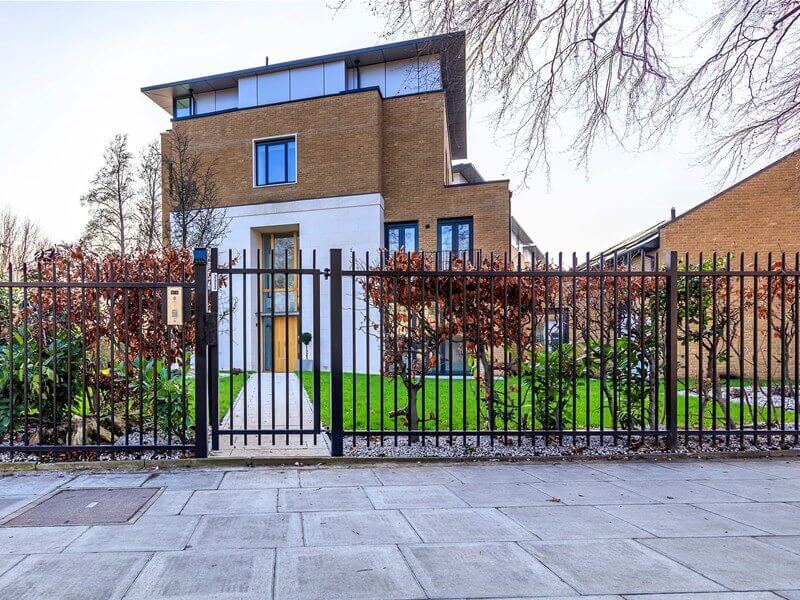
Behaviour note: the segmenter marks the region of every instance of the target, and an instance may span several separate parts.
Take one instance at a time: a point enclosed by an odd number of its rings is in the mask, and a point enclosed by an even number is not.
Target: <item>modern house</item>
[[[746,264],[751,265],[755,252],[759,253],[760,266],[765,269],[769,252],[778,261],[784,251],[793,265],[795,251],[800,251],[800,150],[796,150],[684,212],[677,215],[673,209],[669,219],[660,222],[604,250],[603,257],[607,263],[615,257],[622,262],[632,261],[636,265],[643,253],[647,261],[646,267],[652,267],[657,254],[661,265],[670,251],[677,251],[681,259],[688,253],[692,262],[697,261],[700,253],[710,259],[715,251],[720,259],[730,253],[737,255],[732,264],[738,265],[738,255],[744,252]]]
[[[327,267],[329,248],[343,248],[347,262],[352,251],[362,262],[367,252],[376,257],[380,248],[449,252],[522,253],[530,261],[536,248],[512,216],[508,180],[485,181],[467,160],[465,36],[460,32],[144,87],[143,93],[171,115],[173,129],[185,133],[204,158],[215,165],[221,208],[230,220],[230,232],[219,248],[222,258],[231,250],[237,257],[246,249],[249,267],[259,250],[262,258],[288,254],[291,268],[301,259],[307,267],[315,249],[318,267]],[[263,288],[265,307],[273,300],[289,322],[273,322],[266,316],[245,315],[244,326],[259,330],[260,335],[248,335],[248,343],[262,343],[265,369],[295,368],[299,332],[310,330],[311,310],[302,310],[304,323],[298,323],[297,281],[289,281],[285,289]],[[239,343],[243,319],[234,319],[231,334]],[[322,300],[322,336],[326,336],[327,307]],[[255,289],[246,305],[256,306]],[[165,218],[169,218],[169,205],[165,202]],[[164,187],[170,185],[165,168]],[[329,360],[323,350],[323,368]]]

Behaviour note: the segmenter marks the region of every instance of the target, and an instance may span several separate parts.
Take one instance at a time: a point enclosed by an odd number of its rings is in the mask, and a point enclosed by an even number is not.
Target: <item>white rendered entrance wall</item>
[[[383,244],[383,199],[379,193],[359,195],[240,206],[224,209],[230,222],[228,235],[218,246],[220,264],[227,264],[229,249],[237,262],[236,267],[243,266],[243,250],[246,250],[247,267],[255,266],[257,251],[261,246],[263,233],[274,231],[298,231],[304,269],[312,267],[312,253],[316,250],[317,268],[323,270],[329,266],[329,249],[341,248],[343,252],[343,269],[350,268],[351,252],[355,252],[357,267],[362,265],[367,252],[376,259]],[[233,368],[257,370],[259,331],[257,327],[257,278],[253,275],[247,276],[247,290],[242,290],[242,276],[235,275],[231,287],[220,289],[219,359],[221,371]],[[343,281],[343,367],[345,371],[353,369],[353,293],[350,279],[346,277]],[[320,277],[320,338],[321,370],[330,370],[330,298],[328,281]],[[364,329],[365,315],[362,289],[356,285],[356,371],[366,371],[366,333]],[[302,320],[298,333],[313,332],[312,276],[304,276],[302,283]],[[379,348],[373,339],[370,348],[372,373],[378,370]],[[228,319],[229,293],[234,305],[232,319]],[[243,344],[245,330],[247,336],[246,349]],[[299,344],[302,358],[305,349]],[[234,350],[231,355],[231,336]],[[375,312],[370,319],[378,318]]]

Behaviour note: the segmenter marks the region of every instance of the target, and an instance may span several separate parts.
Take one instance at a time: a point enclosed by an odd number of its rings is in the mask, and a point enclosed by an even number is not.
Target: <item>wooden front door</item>
[[[272,370],[279,372],[292,372],[297,369],[298,349],[298,316],[275,316],[272,330],[273,341],[272,354]]]

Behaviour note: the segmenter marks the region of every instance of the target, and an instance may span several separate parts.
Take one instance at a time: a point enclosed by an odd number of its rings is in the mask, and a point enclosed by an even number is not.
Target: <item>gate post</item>
[[[207,252],[205,248],[194,248],[194,284],[195,304],[194,309],[195,331],[195,453],[197,458],[204,458],[208,457],[207,422],[207,347],[206,324],[207,300]]]
[[[676,450],[678,441],[678,425],[677,413],[678,393],[677,389],[678,371],[677,333],[678,327],[678,272],[677,267],[678,257],[677,252],[673,251],[667,256],[666,273],[667,277],[666,288],[666,305],[665,309],[666,323],[666,334],[665,338],[666,352],[665,362],[666,366],[665,383],[665,405],[668,435],[668,446],[670,450]]]
[[[211,451],[219,450],[219,367],[218,344],[218,293],[215,272],[218,264],[218,248],[211,248],[210,257],[212,288],[209,292],[209,310],[206,329],[208,356],[208,384],[209,416],[211,428]]]
[[[331,387],[330,394],[331,408],[331,456],[343,456],[343,399],[342,354],[343,349],[342,338],[342,249],[330,249],[330,358],[331,372],[330,381]]]

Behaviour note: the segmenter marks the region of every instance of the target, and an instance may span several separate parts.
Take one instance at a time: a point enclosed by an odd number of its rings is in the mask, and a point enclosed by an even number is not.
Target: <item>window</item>
[[[190,96],[175,98],[174,103],[174,112],[173,114],[174,118],[188,117],[194,114],[194,99]]]
[[[282,314],[297,312],[298,288],[298,278],[297,274],[275,273],[272,277],[268,274],[263,275],[262,291],[263,295],[262,314],[271,313],[274,299],[274,312]],[[295,269],[297,264],[298,232],[287,232],[285,233],[263,234],[262,238],[263,256],[263,268],[272,269]]]
[[[292,183],[296,182],[296,138],[287,138],[278,140],[260,141],[255,143],[255,186]]]
[[[438,226],[438,248],[440,256],[440,263],[443,269],[448,267],[452,259],[461,258],[466,254],[468,259],[472,249],[472,218],[461,218],[459,219],[444,219],[439,221]]]
[[[407,222],[405,223],[393,223],[385,225],[385,245],[390,255],[395,252],[402,250],[409,252],[414,252],[418,250],[418,222]]]

